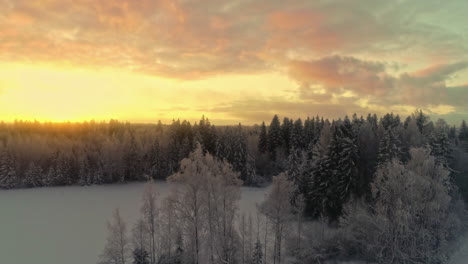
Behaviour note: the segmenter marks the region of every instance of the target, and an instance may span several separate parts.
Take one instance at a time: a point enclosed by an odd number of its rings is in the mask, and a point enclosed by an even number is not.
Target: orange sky
[[[107,120],[113,118],[135,122],[155,122],[160,119],[167,122],[175,118],[196,120],[205,115],[218,124],[253,123],[271,119],[274,113],[295,117],[322,115],[331,118],[348,114],[391,111],[405,115],[419,107],[432,115],[457,122],[468,114],[468,22],[463,10],[468,10],[468,3],[462,0],[445,2],[433,0],[399,1],[347,0],[317,1],[241,0],[231,1],[209,0],[139,0],[43,0],[0,0],[0,95],[0,120],[11,121],[17,119],[59,121]]]

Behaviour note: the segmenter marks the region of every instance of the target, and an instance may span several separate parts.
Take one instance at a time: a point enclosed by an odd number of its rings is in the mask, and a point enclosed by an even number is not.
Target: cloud
[[[446,3],[437,0],[391,1],[359,0],[355,1],[341,0],[319,1],[295,0],[236,0],[232,1],[216,0],[36,0],[0,0],[0,62],[42,63],[93,69],[116,68],[148,75],[181,80],[209,79],[221,75],[255,75],[261,73],[271,73],[288,76],[297,84],[290,98],[247,99],[244,103],[233,99],[220,105],[205,107],[210,111],[225,113],[231,112],[238,117],[264,118],[274,112],[289,112],[294,115],[321,113],[333,116],[346,113],[418,107],[430,109],[440,113],[466,111],[467,91],[468,45],[464,12],[468,2],[459,0]],[[291,87],[280,87],[285,90]]]
[[[322,1],[293,0],[288,2],[275,0],[216,1],[142,0],[89,0],[9,1],[3,0],[5,8],[0,11],[0,60],[64,63],[88,67],[122,67],[147,74],[182,79],[206,78],[214,75],[236,73],[254,73],[278,70],[292,59],[303,60],[343,53],[344,58],[358,54],[395,54],[403,50],[416,49],[420,52],[430,52],[433,45],[439,48],[431,53],[442,54],[439,50],[443,50],[446,58],[467,50],[460,36],[414,18],[414,14],[425,10],[426,2],[414,4],[404,2],[394,3],[390,1],[378,4],[370,0],[361,0],[352,3],[344,0]],[[373,82],[376,92],[386,84],[385,76],[365,76],[361,77]],[[461,7],[454,5],[453,10]]]
[[[380,62],[366,61],[351,57],[335,56],[332,56],[310,61],[304,61],[294,60],[290,62],[289,68],[289,72],[292,77],[300,82],[308,84],[320,84],[329,92],[334,93],[338,93],[345,90],[355,92],[356,94],[375,95],[383,95],[393,88],[395,84],[395,78],[386,73],[386,64]]]
[[[389,65],[384,62],[363,60],[354,57],[330,56],[314,60],[306,61],[292,60],[289,65],[289,74],[300,86],[298,90],[299,97],[306,99],[319,95],[323,98],[333,95],[342,95],[347,94],[355,98],[367,98],[372,104],[388,105],[403,104],[420,107],[443,105],[460,105],[465,103],[468,98],[468,91],[465,86],[450,87],[446,84],[458,73],[468,67],[468,62],[464,61],[460,62],[433,65],[413,72],[405,72],[398,75],[390,72]]]

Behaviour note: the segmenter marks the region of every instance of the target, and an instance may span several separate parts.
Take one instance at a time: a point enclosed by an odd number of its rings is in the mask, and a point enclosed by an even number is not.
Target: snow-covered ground
[[[468,263],[468,235],[464,240],[460,241],[460,246],[452,257],[449,262],[449,264],[464,264]]]
[[[104,246],[106,237],[106,219],[111,218],[113,208],[119,207],[122,215],[127,221],[131,227],[139,215],[140,202],[144,187],[142,183],[82,187],[77,186],[12,190],[0,190],[0,263],[11,264],[24,264],[28,263],[43,264],[93,264],[97,262],[99,254]],[[266,188],[248,188],[242,187],[241,212],[254,212],[255,203],[263,201]],[[156,189],[162,198],[169,193],[170,185],[164,182],[156,182]]]
[[[106,219],[110,218],[114,208],[119,207],[122,215],[129,224],[129,230],[139,215],[140,201],[144,186],[141,182],[135,184],[82,187],[75,186],[65,187],[12,190],[0,190],[0,263],[11,264],[24,264],[28,263],[41,264],[95,264],[105,243],[106,235]],[[242,187],[241,210],[246,213],[255,212],[255,203],[261,202],[268,188],[248,188]],[[450,261],[449,264],[460,264],[467,263],[468,255],[468,237]],[[171,186],[163,182],[156,182],[156,188],[161,197],[167,196]]]

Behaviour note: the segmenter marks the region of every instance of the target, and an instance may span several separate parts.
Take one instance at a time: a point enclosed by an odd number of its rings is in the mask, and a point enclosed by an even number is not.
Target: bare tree
[[[103,264],[125,264],[128,258],[129,250],[129,241],[127,237],[127,229],[126,224],[120,215],[119,209],[118,208],[114,210],[113,217],[112,221],[107,223],[108,235],[106,244],[103,252],[100,257],[101,258],[100,263]]]
[[[207,182],[205,178],[208,174],[209,170],[207,163],[208,159],[213,159],[212,156],[205,156],[200,145],[199,145],[196,150],[189,155],[189,158],[182,160],[180,170],[178,173],[172,175],[167,179],[171,182],[181,183],[172,191],[174,192],[173,201],[179,215],[186,224],[186,228],[188,231],[192,249],[192,261],[196,264],[200,263],[201,237],[205,229],[204,220],[205,208],[203,203],[204,189],[204,185]]]
[[[260,206],[260,211],[267,216],[272,224],[272,228],[274,233],[274,243],[273,264],[281,263],[282,241],[285,229],[287,228],[287,224],[291,217],[292,207],[289,200],[290,196],[294,190],[294,186],[292,182],[288,181],[286,174],[282,173],[280,175],[273,177],[272,188],[266,199]]]
[[[158,232],[159,227],[158,218],[158,208],[156,200],[157,195],[152,182],[148,182],[145,187],[145,190],[143,195],[142,202],[141,213],[143,214],[143,218],[149,232],[149,245],[150,261],[152,264],[156,263],[157,257],[157,244],[156,236]]]

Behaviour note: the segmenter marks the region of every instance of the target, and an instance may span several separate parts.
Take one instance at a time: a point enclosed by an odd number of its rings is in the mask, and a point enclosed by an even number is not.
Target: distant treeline
[[[448,125],[442,118],[434,122],[419,110],[402,121],[398,115],[387,114],[380,118],[375,115],[369,115],[365,118],[354,115],[350,118],[330,120],[319,117],[293,120],[286,117],[282,121],[275,115],[269,125],[264,124],[251,126],[213,126],[206,117],[193,124],[187,121],[174,120],[171,124],[130,124],[113,120],[109,122],[59,123],[45,123],[22,121],[0,124],[0,188],[52,186],[76,184],[84,185],[145,180],[149,178],[164,179],[176,172],[182,159],[187,157],[196,147],[197,142],[201,144],[203,151],[210,153],[219,159],[228,161],[239,174],[245,185],[258,185],[270,181],[271,177],[285,171],[297,181],[309,180],[311,173],[327,172],[325,166],[349,166],[346,174],[359,179],[358,183],[345,188],[355,195],[362,195],[365,191],[377,165],[395,157],[405,161],[409,156],[408,152],[411,147],[430,146],[434,155],[456,172],[468,171],[458,157],[465,154],[463,147],[468,138],[468,130],[464,120],[459,128]],[[300,190],[307,193],[311,190]]]

